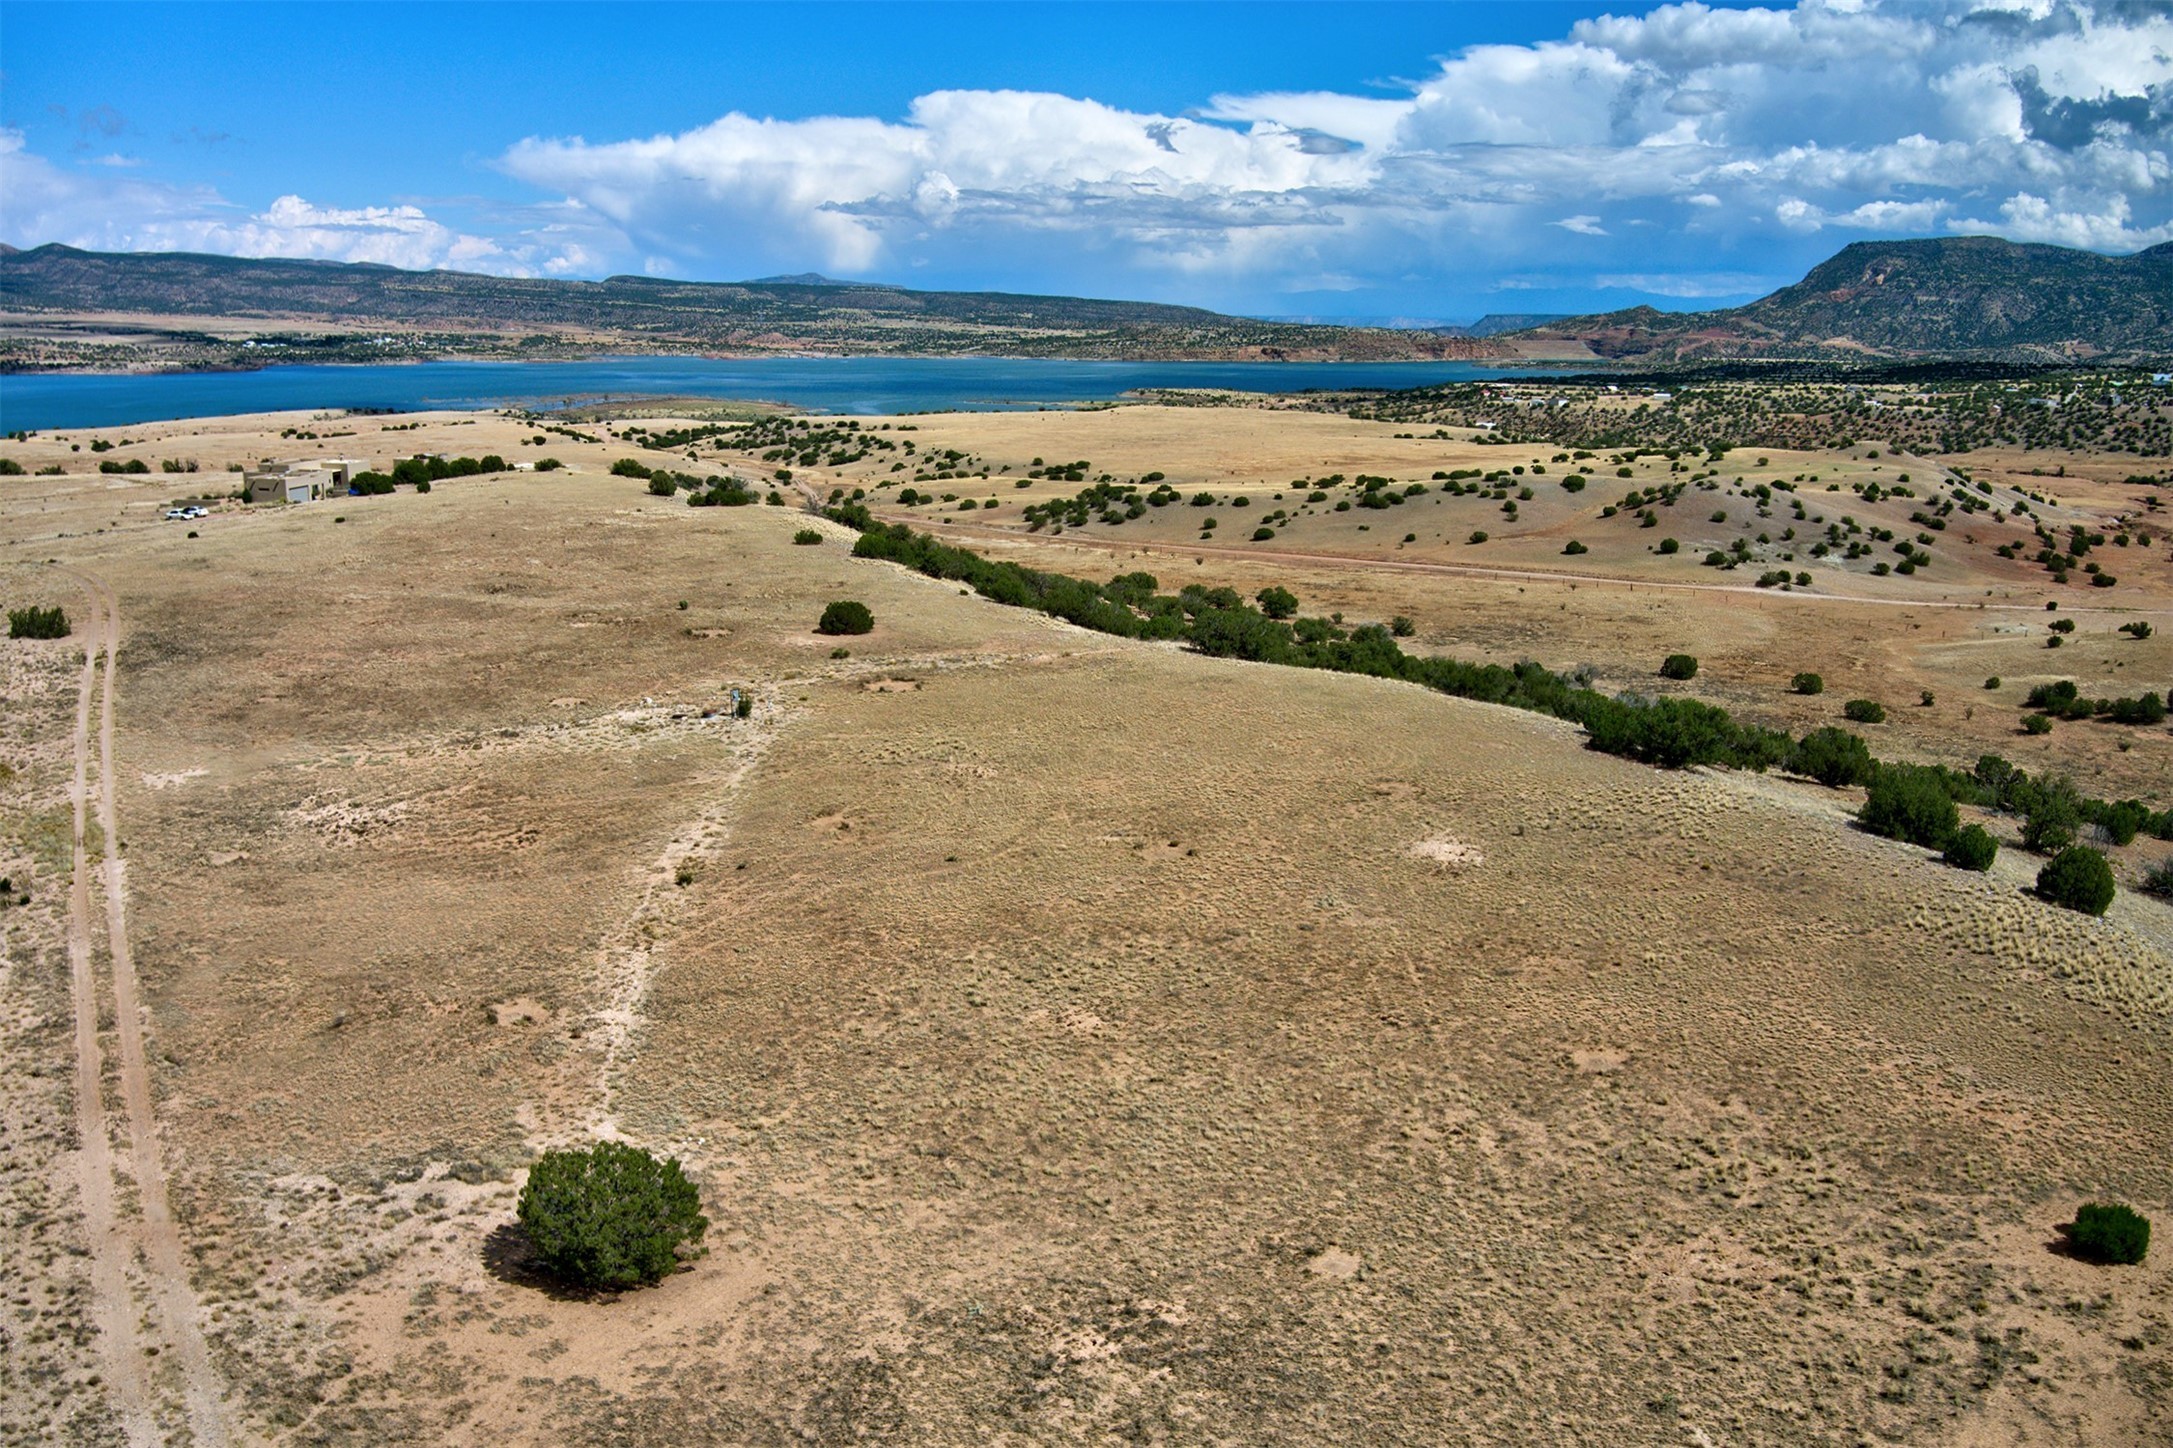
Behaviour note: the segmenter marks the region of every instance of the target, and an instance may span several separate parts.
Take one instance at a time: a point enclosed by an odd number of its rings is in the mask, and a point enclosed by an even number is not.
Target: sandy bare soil
[[[2173,1253],[2114,1270],[2064,1256],[2054,1228],[2100,1195],[2173,1220],[2173,910],[2129,889],[2096,921],[2039,903],[2018,846],[1980,878],[1848,827],[1856,797],[1777,777],[1661,772],[1585,751],[1568,725],[1378,681],[1240,664],[1078,631],[849,554],[850,535],[791,506],[689,509],[606,472],[630,448],[493,417],[236,419],[34,439],[5,453],[67,474],[0,479],[0,595],[69,608],[73,638],[4,643],[0,871],[28,901],[0,911],[1,1442],[1152,1442],[2141,1444],[2173,1436]],[[1290,530],[1255,554],[1133,524],[1026,536],[1004,478],[989,550],[1095,577],[1143,566],[1174,584],[1288,585],[1314,611],[1413,616],[1426,649],[1594,668],[1609,686],[1651,688],[1659,656],[1686,646],[1705,662],[1689,692],[1800,731],[1860,693],[1887,699],[1881,754],[1966,761],[1985,749],[2164,805],[2173,735],[2078,723],[2026,742],[2013,732],[2026,679],[2166,687],[2166,639],[2120,640],[2115,620],[2163,616],[2165,593],[2134,557],[2064,649],[2043,649],[2042,592],[1984,571],[1744,594],[1624,547],[1502,553],[1500,576],[1391,565],[1463,558],[1374,538],[1428,503]],[[714,1219],[707,1255],[656,1289],[615,1299],[557,1293],[528,1264],[511,1205],[535,1152],[603,1132],[680,1156]],[[1002,465],[1069,456],[1202,487],[1379,467],[1407,441],[1340,419],[1120,408],[1116,413],[911,420]],[[230,487],[227,462],[310,452],[553,455],[567,470],[444,481],[434,491],[160,520],[171,500]],[[98,476],[88,440],[127,436],[107,457],[196,457],[197,475]],[[825,601],[852,597],[878,620],[844,648],[810,630]],[[922,508],[895,512],[965,536],[988,518]],[[2149,840],[2114,854],[2126,880],[2166,850]],[[1827,674],[1823,697],[1785,692],[1802,668]]]

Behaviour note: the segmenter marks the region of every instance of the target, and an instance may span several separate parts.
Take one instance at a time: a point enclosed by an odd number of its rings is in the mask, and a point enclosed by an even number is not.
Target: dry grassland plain
[[[1849,827],[1858,796],[1776,776],[1657,771],[1585,750],[1571,725],[1387,682],[1233,662],[1085,632],[850,553],[851,533],[788,505],[691,509],[607,472],[618,457],[767,479],[774,464],[724,448],[641,454],[602,421],[555,433],[511,416],[257,417],[78,431],[0,447],[34,474],[0,481],[0,597],[68,608],[73,637],[6,642],[0,868],[22,902],[0,911],[0,1442],[667,1443],[2151,1444],[2173,1429],[2173,910],[2126,888],[2102,921],[2040,903],[2017,844],[1983,877]],[[1491,500],[1418,495],[1396,509],[1310,512],[1253,547],[1251,518],[1305,506],[1291,479],[1508,465],[1507,450],[1314,414],[1135,408],[864,421],[987,462],[951,503],[900,507],[888,459],[794,470],[793,489],[875,488],[879,512],[1043,568],[1296,591],[1308,612],[1415,621],[1414,649],[1594,669],[1603,688],[1678,689],[1801,733],[1859,695],[1887,702],[1879,754],[1966,763],[1985,750],[2165,807],[2173,735],[2089,722],[2018,735],[2025,685],[2070,676],[2094,696],[2169,683],[2173,539],[2121,551],[2118,589],[2056,591],[2077,634],[2046,650],[2043,574],[1945,540],[1917,579],[1832,570],[1786,595],[1645,551],[1654,533],[1540,482],[1511,526]],[[708,1253],[655,1289],[611,1299],[555,1292],[526,1263],[511,1206],[534,1153],[608,1131],[682,1159],[713,1217]],[[243,458],[440,452],[565,462],[381,496],[160,518]],[[1120,524],[1028,533],[1021,510],[1079,485],[1019,478],[1039,456],[1218,494]],[[2100,1269],[2063,1254],[2055,1228],[2096,1197],[2126,1199],[2160,1224],[2145,1265]],[[1800,455],[1748,476],[1891,477],[1924,461]],[[878,621],[842,658],[811,627],[825,602],[855,597]],[[2138,506],[2110,477],[2060,480],[2060,519]],[[1662,529],[1703,550],[1708,512],[1748,502],[1692,490]],[[97,459],[196,459],[197,475],[99,476]],[[2166,852],[2149,839],[2111,853],[2125,885]],[[1686,686],[1652,677],[1678,649],[1704,661]]]

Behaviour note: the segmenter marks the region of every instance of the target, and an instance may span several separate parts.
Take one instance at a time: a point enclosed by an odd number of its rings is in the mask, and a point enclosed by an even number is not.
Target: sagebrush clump
[[[1971,824],[1960,829],[1950,838],[1943,855],[1945,862],[1956,867],[1981,873],[1989,870],[1997,855],[1998,845],[1993,836],[1980,825]]]
[[[2069,1232],[2069,1241],[2077,1255],[2101,1264],[2130,1265],[2141,1263],[2147,1255],[2151,1225],[2148,1219],[2122,1203],[2090,1203],[2079,1208]]]
[[[8,610],[9,637],[16,639],[57,639],[67,637],[71,629],[65,613],[60,606],[42,607],[34,605],[23,609]]]
[[[576,1286],[620,1291],[660,1280],[678,1266],[681,1249],[698,1246],[708,1226],[695,1188],[675,1159],[661,1158],[623,1142],[603,1141],[589,1148],[548,1151],[537,1160],[519,1197],[516,1214],[540,1260],[555,1275]]]
[[[2104,916],[2115,896],[2116,888],[2110,865],[2101,853],[2087,846],[2072,846],[2061,851],[2040,870],[2037,880],[2038,895],[2050,903],[2093,916]]]
[[[1876,771],[1876,763],[1862,737],[1828,725],[1808,734],[1791,750],[1785,766],[1789,771],[1814,779],[1830,788],[1869,783]]]
[[[865,605],[855,601],[843,600],[833,602],[826,606],[818,622],[816,632],[826,635],[859,635],[869,633],[874,625],[872,613]]]
[[[1877,770],[1858,818],[1865,829],[1873,833],[1943,851],[1958,829],[1958,809],[1936,768],[1909,765],[1886,765]]]
[[[2024,847],[2035,853],[2053,856],[2072,845],[2081,822],[2081,814],[2078,803],[2070,793],[2057,786],[2040,789],[2024,806],[2025,821],[2021,836]]]

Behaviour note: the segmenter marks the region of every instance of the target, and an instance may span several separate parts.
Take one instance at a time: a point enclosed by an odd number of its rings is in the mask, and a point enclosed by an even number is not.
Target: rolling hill
[[[2173,242],[2126,257],[1982,237],[1853,243],[1791,286],[1744,306],[1709,312],[1667,314],[1648,307],[1564,320],[1515,334],[1524,341],[1582,342],[1603,358],[1630,363],[1737,358],[1972,358],[2035,362],[2155,357],[2173,353]]]
[[[611,352],[1062,357],[1096,359],[1601,360],[1640,368],[1744,359],[1849,363],[1942,360],[2038,365],[2173,357],[2173,242],[2125,257],[1981,236],[1852,243],[1795,284],[1741,307],[1669,314],[1647,306],[1581,317],[1498,316],[1468,328],[1405,329],[1242,318],[1179,305],[991,292],[924,291],[802,274],[723,284],[619,275],[599,281],[512,278],[334,262],[171,253],[93,253],[53,244],[22,252],[0,246],[0,371],[68,367],[233,367],[283,360],[386,360],[356,333],[385,328],[413,355],[554,356]],[[282,339],[276,355],[248,346],[247,335]]]
[[[173,253],[112,254],[48,245],[0,255],[0,314],[24,317],[102,313],[172,320],[256,318],[273,323],[327,327],[379,326],[493,334],[496,341],[576,342],[587,350],[960,354],[1110,358],[1450,358],[1489,354],[1489,349],[1467,340],[1391,330],[1257,321],[1174,305],[988,292],[934,292],[800,275],[739,283],[697,283],[628,276],[591,281],[506,278],[448,271],[412,272],[379,265]]]

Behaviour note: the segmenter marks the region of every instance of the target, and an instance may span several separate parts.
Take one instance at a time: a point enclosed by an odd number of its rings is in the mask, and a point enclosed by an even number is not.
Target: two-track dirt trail
[[[101,579],[77,573],[89,604],[82,631],[85,657],[73,742],[73,873],[68,934],[77,1048],[77,1117],[82,1144],[83,1208],[92,1246],[94,1309],[116,1405],[132,1443],[158,1443],[159,1386],[150,1373],[151,1348],[178,1371],[184,1418],[197,1448],[228,1442],[219,1378],[211,1365],[169,1200],[158,1142],[142,1025],[140,995],[126,926],[125,867],[120,855],[114,759],[116,657],[121,636],[117,600]],[[105,1109],[91,890],[90,827],[93,813],[100,841],[98,879],[102,891],[119,1084],[128,1141],[127,1161],[137,1209],[130,1215],[118,1210],[114,1159]],[[148,1333],[138,1334],[139,1311],[127,1275],[134,1264],[145,1274]],[[97,734],[95,799],[91,791],[93,720]]]
[[[110,1147],[102,1093],[103,1060],[98,1027],[97,979],[94,967],[87,840],[89,741],[92,711],[102,650],[103,626],[95,595],[84,621],[85,655],[73,740],[74,766],[70,793],[74,826],[68,935],[76,1062],[76,1113],[82,1174],[81,1205],[91,1252],[92,1313],[114,1409],[132,1443],[155,1441],[146,1363],[136,1338],[136,1314],[127,1278],[131,1243],[117,1227]]]

